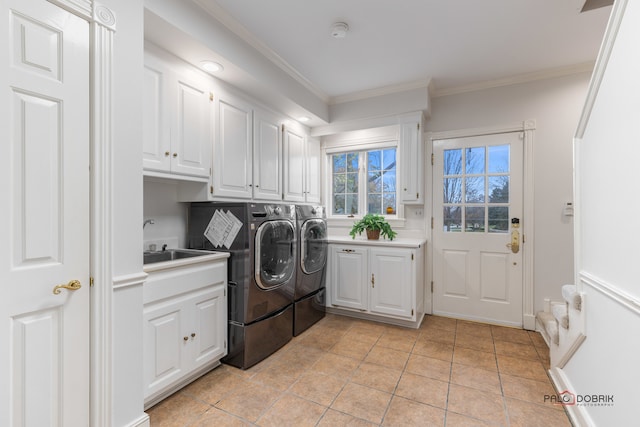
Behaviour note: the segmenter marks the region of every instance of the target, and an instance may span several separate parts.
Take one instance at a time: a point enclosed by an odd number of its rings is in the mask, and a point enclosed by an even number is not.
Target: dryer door
[[[295,269],[295,230],[291,221],[283,220],[276,220],[272,221],[268,221],[260,225],[256,232],[255,239],[255,279],[257,284],[261,289],[270,290],[278,287],[287,283],[292,279]]]
[[[320,271],[325,267],[327,255],[327,231],[326,222],[321,219],[309,219],[302,224],[301,231],[301,269],[306,274],[311,274]]]

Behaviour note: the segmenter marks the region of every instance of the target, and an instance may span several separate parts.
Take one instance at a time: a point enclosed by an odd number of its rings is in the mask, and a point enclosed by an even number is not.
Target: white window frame
[[[401,202],[401,195],[400,190],[401,184],[401,148],[397,137],[386,137],[365,141],[361,140],[341,141],[331,145],[325,145],[323,149],[325,186],[325,196],[327,211],[327,220],[329,225],[342,226],[350,226],[355,221],[363,217],[367,210],[366,183],[367,176],[366,167],[366,151],[396,148],[396,213],[392,215],[383,214],[393,228],[403,228],[405,223],[404,206]],[[351,152],[359,152],[359,172],[358,181],[359,188],[358,215],[333,215],[333,176],[332,155]]]

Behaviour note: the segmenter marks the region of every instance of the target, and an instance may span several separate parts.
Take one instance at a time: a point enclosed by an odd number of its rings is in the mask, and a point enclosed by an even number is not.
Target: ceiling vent
[[[604,7],[613,5],[614,1],[615,0],[586,0],[581,10],[581,13],[592,10]]]
[[[343,22],[337,22],[332,25],[331,29],[331,33],[332,37],[337,38],[345,38],[349,28],[347,24]]]

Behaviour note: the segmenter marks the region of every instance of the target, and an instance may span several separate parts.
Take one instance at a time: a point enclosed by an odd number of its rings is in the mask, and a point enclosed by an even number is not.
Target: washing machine
[[[228,269],[228,353],[223,362],[244,369],[251,367],[282,347],[292,338],[293,308],[296,271],[297,238],[294,205],[278,204],[211,202],[196,202],[190,204],[188,230],[188,246],[194,249],[204,249],[229,252]]]
[[[296,210],[298,254],[297,261],[297,271],[294,294],[294,312],[293,333],[296,337],[325,316],[325,280],[328,251],[326,213],[323,206],[296,205]]]

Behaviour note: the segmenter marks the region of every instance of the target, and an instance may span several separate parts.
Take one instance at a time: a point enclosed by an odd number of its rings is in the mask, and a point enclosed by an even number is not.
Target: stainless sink
[[[168,249],[163,251],[145,251],[143,254],[143,263],[146,264],[175,260],[194,257],[206,255],[210,254],[210,252],[185,249]]]

